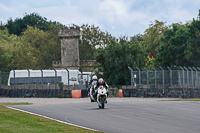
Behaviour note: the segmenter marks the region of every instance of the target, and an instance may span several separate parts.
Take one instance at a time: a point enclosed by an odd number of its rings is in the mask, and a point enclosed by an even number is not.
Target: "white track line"
[[[98,130],[93,129],[78,125],[67,122],[66,122],[52,118],[42,115],[38,114],[23,110],[12,107],[6,106],[8,108],[19,111],[34,115],[46,118],[52,120],[62,123],[67,124],[73,126],[79,127],[85,129],[94,131],[98,131]]]

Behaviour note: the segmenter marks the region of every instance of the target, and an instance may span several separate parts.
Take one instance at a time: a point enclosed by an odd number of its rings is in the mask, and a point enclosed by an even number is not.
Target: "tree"
[[[194,20],[191,24],[187,26],[189,30],[189,35],[188,35],[189,37],[187,41],[187,47],[185,51],[184,52],[186,56],[186,59],[191,62],[191,66],[193,66],[198,67],[200,64],[200,58],[199,60],[200,54],[200,21],[198,20]]]
[[[23,33],[27,28],[27,26],[30,26],[39,28],[40,30],[47,31],[49,30],[49,25],[53,24],[60,25],[62,24],[55,22],[50,22],[52,21],[48,22],[47,19],[48,18],[42,17],[36,13],[32,13],[30,14],[24,14],[26,15],[22,18],[16,18],[13,22],[12,18],[10,18],[5,26],[8,30],[10,34],[13,34],[18,35],[18,36],[23,34]]]
[[[167,29],[164,33],[163,37],[161,39],[161,44],[158,48],[157,50],[158,52],[157,57],[154,61],[155,66],[156,65],[167,66],[174,66],[172,65],[181,66],[193,66],[198,67],[200,64],[200,58],[199,60],[200,52],[200,22],[198,19],[196,20],[193,19],[193,21],[189,22],[184,25],[180,24],[173,24],[171,29]]]
[[[29,68],[34,69],[42,68],[44,69],[48,69],[52,67],[52,61],[59,60],[60,60],[60,41],[55,31],[57,31],[57,28],[52,26],[52,29],[50,33],[50,31],[46,32],[35,27],[36,28],[28,26],[27,30],[23,33],[25,34],[21,36],[21,43],[17,46],[15,55],[13,60],[12,61],[12,65],[19,69]]]
[[[102,70],[100,69],[98,70],[103,71],[103,78],[105,78],[108,83],[114,85],[126,85],[130,84],[130,71],[128,70],[128,66],[132,67],[133,68],[137,66],[138,67],[143,67],[145,63],[145,55],[143,50],[140,44],[138,43],[132,43],[122,38],[121,38],[118,44],[115,40],[110,41],[112,42],[105,48],[100,48],[98,49],[98,53],[96,57],[97,63],[98,61],[101,65]]]
[[[8,68],[11,59],[10,55],[7,53],[5,51],[1,45],[0,48],[0,71],[8,71],[9,70],[9,66]]]
[[[157,49],[158,53],[157,56],[154,61],[154,64],[158,66],[171,66],[175,65],[180,66],[188,66],[192,65],[190,63],[186,58],[185,54],[184,53],[186,49],[187,45],[188,35],[188,28],[184,25],[177,24],[173,24],[171,29],[169,29],[165,31],[163,36],[161,39],[161,44]]]
[[[2,22],[1,20],[0,23],[0,30],[4,30],[5,28],[5,26]]]
[[[19,42],[19,37],[18,37],[15,35],[11,35],[9,34],[7,29],[3,29],[5,30],[0,30],[0,50],[1,58],[0,56],[1,60],[0,63],[1,65],[0,70],[3,71],[9,71],[11,66],[11,64],[10,64],[12,59],[13,59],[15,51],[16,46]]]
[[[142,34],[138,34],[136,35],[135,35],[131,37],[130,38],[130,39],[132,43],[139,42],[137,43],[144,41],[143,36]]]
[[[168,28],[166,27],[164,22],[161,22],[156,20],[154,25],[153,23],[150,24],[148,29],[146,29],[142,38],[143,38],[143,41],[141,41],[141,44],[146,51],[148,54],[149,52],[150,57],[154,56],[153,57],[155,58],[157,54],[157,50],[156,49],[159,45],[160,47],[160,40],[163,35],[163,32]]]
[[[95,54],[96,48],[100,48],[98,47],[104,48],[109,44],[111,39],[115,39],[108,32],[104,32],[99,29],[99,27],[96,27],[93,25],[83,24],[80,28],[81,28],[81,37],[79,43],[79,48],[80,60],[94,60],[95,58]]]

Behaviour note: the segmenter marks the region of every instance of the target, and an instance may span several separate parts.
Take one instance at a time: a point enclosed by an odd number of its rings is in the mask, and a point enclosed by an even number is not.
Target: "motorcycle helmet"
[[[97,76],[95,74],[92,78],[92,80],[97,80]]]
[[[102,85],[104,84],[104,81],[101,77],[99,80],[99,84]]]

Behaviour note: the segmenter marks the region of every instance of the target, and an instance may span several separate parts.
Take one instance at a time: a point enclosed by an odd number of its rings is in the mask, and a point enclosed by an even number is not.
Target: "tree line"
[[[99,63],[98,70],[103,73],[103,77],[109,84],[116,85],[126,85],[130,84],[130,72],[128,69],[128,65],[132,68],[140,67],[141,68],[145,67],[149,68],[159,66],[165,67],[168,66],[174,67],[175,66],[193,66],[195,67],[200,66],[200,21],[194,19],[185,24],[179,23],[175,23],[167,26],[166,23],[156,20],[149,25],[149,28],[144,31],[144,34],[138,34],[128,38],[125,36],[120,38],[116,38],[106,31],[102,31],[98,26],[85,24],[80,26],[81,32],[81,36],[79,42],[79,50],[80,60],[95,60]],[[12,68],[17,69],[23,69],[27,68],[32,69],[36,69],[40,68],[45,69],[52,69],[52,61],[61,60],[60,40],[58,37],[58,28],[66,26],[58,22],[47,21],[47,18],[43,17],[36,13],[29,14],[25,14],[23,18],[18,18],[14,20],[9,19],[6,24],[0,24],[0,71],[8,71]],[[73,26],[77,26],[74,23]]]

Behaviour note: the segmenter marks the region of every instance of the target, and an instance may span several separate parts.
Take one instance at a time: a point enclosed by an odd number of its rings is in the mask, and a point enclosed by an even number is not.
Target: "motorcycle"
[[[89,94],[91,101],[92,102],[96,102],[96,100],[94,88],[96,86],[97,82],[98,81],[93,81],[95,82],[92,82],[91,86],[89,88]]]
[[[104,109],[105,103],[107,103],[107,91],[105,87],[103,86],[99,86],[97,92],[97,102],[100,109]]]

